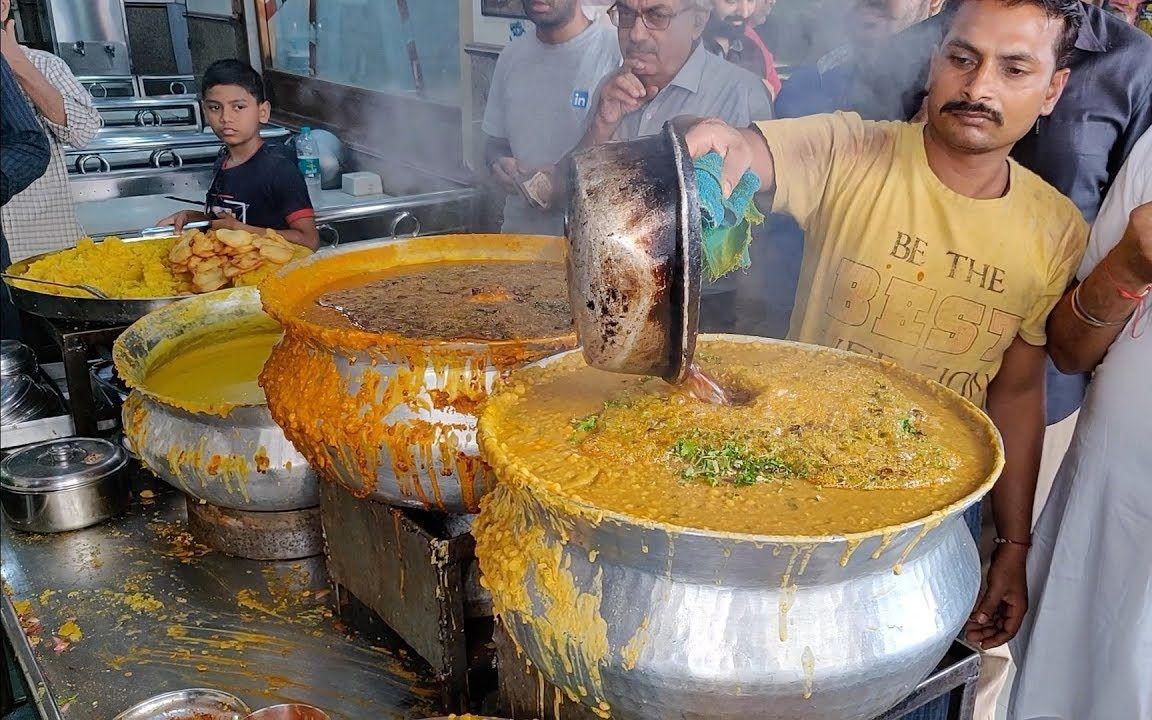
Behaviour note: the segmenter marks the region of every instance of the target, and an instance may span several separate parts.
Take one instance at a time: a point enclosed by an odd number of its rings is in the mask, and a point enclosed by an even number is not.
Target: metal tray
[[[247,705],[239,699],[227,693],[213,689],[193,688],[161,694],[141,702],[116,716],[114,720],[189,720],[198,716],[202,717],[206,715],[218,720],[240,720],[251,712]]]
[[[17,286],[5,278],[14,304],[22,310],[45,318],[119,325],[132,323],[156,309],[188,296],[127,299],[60,296]],[[11,275],[24,275],[31,264],[46,257],[64,251],[59,250],[30,257],[13,264],[4,271]],[[173,236],[169,234],[143,235],[139,237],[124,239],[124,242],[135,242]],[[190,223],[189,228],[196,226]]]

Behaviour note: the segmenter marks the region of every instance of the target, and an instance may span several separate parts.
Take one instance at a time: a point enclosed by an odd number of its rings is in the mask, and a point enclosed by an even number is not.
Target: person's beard
[[[735,40],[743,37],[745,33],[746,22],[745,19],[739,16],[727,16],[723,18],[719,18],[716,13],[709,14],[708,25],[708,30],[709,34],[716,35],[727,38],[729,40]]]

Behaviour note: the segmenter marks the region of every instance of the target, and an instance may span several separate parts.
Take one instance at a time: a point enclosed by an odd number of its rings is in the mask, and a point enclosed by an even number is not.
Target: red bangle
[[[1143,333],[1141,326],[1147,312],[1146,301],[1152,291],[1152,284],[1144,285],[1142,292],[1137,293],[1130,291],[1118,282],[1108,266],[1108,258],[1106,257],[1098,264],[1103,270],[1108,280],[1122,298],[1137,303],[1133,314],[1131,336],[1138,339]]]
[[[1152,289],[1152,284],[1144,285],[1142,292],[1136,293],[1130,291],[1119,283],[1111,272],[1107,257],[1099,264],[1110,282],[1122,298],[1133,301],[1138,303],[1148,297]]]

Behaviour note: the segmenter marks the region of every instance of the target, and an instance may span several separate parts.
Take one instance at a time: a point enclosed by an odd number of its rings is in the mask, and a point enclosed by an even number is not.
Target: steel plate
[[[157,695],[144,701],[116,716],[115,720],[189,720],[210,717],[214,720],[239,720],[251,712],[248,706],[238,698],[222,691],[202,688],[193,688]]]

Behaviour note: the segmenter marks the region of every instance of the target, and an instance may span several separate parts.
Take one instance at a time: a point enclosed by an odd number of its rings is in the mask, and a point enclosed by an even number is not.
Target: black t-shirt
[[[278,230],[288,229],[290,222],[303,218],[314,217],[314,213],[306,184],[291,150],[284,145],[264,143],[249,160],[238,166],[229,167],[226,148],[217,160],[213,183],[207,195],[207,204],[211,212],[230,211],[240,222],[256,227]]]

